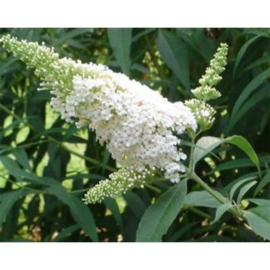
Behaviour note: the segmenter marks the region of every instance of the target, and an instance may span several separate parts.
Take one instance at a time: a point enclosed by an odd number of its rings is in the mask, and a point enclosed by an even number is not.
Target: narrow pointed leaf
[[[269,182],[270,184],[270,170],[269,170],[262,179],[259,183],[255,190],[254,195],[255,197]]]
[[[134,192],[130,191],[123,196],[127,203],[128,207],[130,207],[130,208],[135,215],[139,218],[142,216],[146,209],[146,206],[142,199]]]
[[[189,73],[187,51],[186,45],[179,37],[172,33],[165,30],[160,30],[158,36],[158,49],[162,57],[165,62],[170,68],[174,73],[185,88],[190,89]]]
[[[21,196],[22,192],[21,188],[20,190],[13,191],[6,193],[0,195],[0,228],[2,224],[7,215],[14,204],[19,198]]]
[[[250,209],[248,211],[244,211],[245,216],[248,222],[248,223],[255,232],[256,233],[262,237],[268,240],[270,240],[270,204],[266,205],[265,205]]]
[[[264,83],[266,79],[270,77],[270,68],[267,69],[255,77],[243,90],[235,103],[231,114],[231,118],[230,122],[234,121],[234,119],[241,107],[248,98],[257,88],[259,86],[263,83]],[[233,125],[231,124],[233,123],[229,123],[229,126]]]
[[[246,100],[238,110],[232,113],[229,123],[227,127],[228,132],[231,131],[234,126],[244,117],[247,112],[259,104],[259,103],[267,98],[268,98],[268,87],[266,84],[266,87],[262,88],[253,95]],[[268,72],[269,74],[268,78],[269,76],[270,78],[270,68]],[[238,101],[241,97],[240,96],[236,103],[238,102]],[[263,78],[264,81],[267,78]]]
[[[257,182],[258,181],[252,181],[252,182],[247,184],[243,187],[241,189],[237,198],[237,204],[239,204],[244,196],[248,191],[248,190],[254,186]]]
[[[110,198],[106,198],[104,201],[104,202],[106,206],[112,213],[115,219],[119,225],[121,230],[123,229],[123,226],[122,217],[118,206],[114,199]]]
[[[157,200],[155,204],[151,205],[146,211],[143,216],[140,222],[138,227],[136,241],[139,242],[159,242],[162,240],[162,236],[166,233],[171,224],[174,220],[181,209],[187,190],[187,182],[184,180],[173,186],[168,190]]]
[[[224,140],[224,142],[232,144],[236,146],[246,153],[247,155],[256,166],[258,170],[259,174],[261,174],[260,165],[258,157],[256,153],[251,145],[244,137],[237,135],[235,135]]]
[[[264,199],[256,199],[250,198],[252,199],[246,199],[249,201],[259,206],[268,205],[270,206],[270,200]]]
[[[223,204],[218,207],[216,211],[215,218],[213,222],[213,223],[219,220],[224,213],[232,207],[234,206],[230,203],[232,202],[228,202],[228,203]]]
[[[30,171],[31,171],[31,167],[29,163],[29,160],[27,154],[25,150],[21,148],[15,148],[12,152],[14,155],[17,161],[21,165],[26,169]]]
[[[57,236],[54,240],[54,242],[58,242],[65,238],[74,232],[80,229],[80,226],[77,224],[75,224],[63,229]]]
[[[108,35],[110,43],[117,61],[122,71],[127,75],[129,75],[130,67],[130,49],[132,41],[132,28],[108,28]]]
[[[214,149],[220,145],[223,141],[224,140],[216,137],[206,136],[199,139],[196,144],[197,147],[195,148],[193,158],[193,164],[195,168],[196,163],[209,153]]]
[[[196,206],[203,207],[216,208],[220,206],[222,204],[210,194],[206,191],[195,191],[186,195],[183,203],[183,207],[187,208],[188,207],[192,207]]]
[[[90,210],[81,200],[74,196],[73,196],[66,191],[61,185],[52,185],[45,190],[58,198],[61,201],[66,204],[67,204],[74,219],[80,227],[84,229],[85,233],[94,241],[98,241],[98,236],[96,230],[96,226],[95,221],[92,214]]]
[[[229,196],[231,202],[236,191],[239,187],[247,182],[248,182],[255,179],[256,178],[257,178],[256,176],[252,176],[247,178],[246,178],[238,181],[237,183],[233,185],[230,191],[230,195]]]
[[[235,75],[236,70],[238,67],[240,62],[249,46],[262,35],[258,35],[251,39],[246,42],[242,47],[238,53],[236,58],[234,67],[233,74]]]

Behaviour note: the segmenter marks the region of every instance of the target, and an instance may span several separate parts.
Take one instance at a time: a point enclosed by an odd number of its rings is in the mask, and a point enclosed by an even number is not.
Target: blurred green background
[[[101,204],[85,205],[81,200],[85,192],[116,169],[117,165],[105,148],[96,143],[95,134],[85,129],[77,130],[74,124],[67,124],[49,107],[50,93],[45,91],[37,91],[39,83],[32,70],[26,68],[24,64],[9,54],[0,45],[0,241],[53,241],[86,242],[93,241],[110,242],[123,241],[130,242],[134,241],[138,224],[147,207],[157,199],[172,184],[168,182],[158,183],[143,189],[134,189],[121,198],[115,200],[107,199]],[[219,137],[225,137],[236,134],[244,136],[252,145],[260,158],[263,180],[247,192],[247,197],[254,198],[270,199],[270,83],[270,29],[186,29],[143,29],[139,28],[105,29],[40,29],[21,29],[0,29],[0,36],[7,34],[30,41],[44,42],[47,46],[52,47],[61,55],[86,62],[103,63],[116,72],[122,72],[130,77],[160,92],[172,102],[192,98],[191,90],[198,86],[198,80],[203,74],[217,48],[221,42],[229,44],[228,64],[221,83],[217,87],[223,96],[211,103],[217,111],[216,120],[213,128],[203,134]],[[234,219],[228,212],[217,223],[211,223],[215,213],[214,209],[201,207],[185,207],[179,214],[163,238],[164,242],[191,241],[263,241],[260,237],[254,234],[245,223]],[[220,190],[226,195],[231,186],[241,180],[256,174],[256,169],[244,153],[232,147],[226,147],[219,155],[219,160],[211,156],[200,162],[197,172],[208,184]],[[189,191],[200,190],[196,184],[189,183]]]

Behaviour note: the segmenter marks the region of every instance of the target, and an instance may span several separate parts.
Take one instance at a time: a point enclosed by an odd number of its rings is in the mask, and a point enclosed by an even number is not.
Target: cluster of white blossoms
[[[113,158],[124,166],[133,167],[134,170],[139,170],[147,168],[155,169],[156,168],[164,171],[165,178],[173,182],[179,182],[179,172],[184,172],[185,169],[180,160],[186,160],[186,155],[179,150],[180,142],[179,136],[189,128],[196,130],[196,122],[194,117],[190,110],[183,103],[179,102],[173,104],[156,92],[136,81],[132,81],[124,75],[115,73],[107,69],[96,73],[96,78],[83,78],[79,75],[73,76],[73,91],[65,97],[64,104],[55,90],[56,97],[52,99],[51,103],[53,107],[61,113],[62,117],[68,121],[73,117],[78,118],[77,127],[88,124],[90,128],[96,132],[97,138],[101,144],[105,143]]]
[[[78,127],[88,125],[90,129],[94,130],[100,143],[105,143],[113,158],[117,160],[129,173],[129,182],[134,186],[135,175],[157,170],[162,172],[165,178],[173,182],[178,182],[181,173],[186,170],[182,162],[187,157],[181,150],[181,141],[179,136],[188,130],[196,131],[197,125],[194,115],[188,107],[181,102],[171,103],[159,93],[140,83],[130,79],[123,74],[113,72],[103,65],[87,64],[65,58],[60,59],[58,54],[52,49],[30,42],[20,41],[8,35],[1,38],[4,47],[25,62],[27,66],[35,68],[35,73],[42,81],[40,90],[49,89],[52,95],[51,104],[54,109],[60,112],[62,118],[68,122],[74,118]],[[100,190],[110,190],[119,177],[127,176],[121,171],[112,176],[110,182],[100,185]],[[94,201],[99,201],[98,197]],[[88,201],[94,202],[89,198]]]

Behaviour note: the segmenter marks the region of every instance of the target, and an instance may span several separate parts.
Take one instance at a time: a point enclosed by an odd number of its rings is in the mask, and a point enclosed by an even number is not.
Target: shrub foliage
[[[107,198],[101,204],[85,205],[82,201],[83,193],[116,170],[118,166],[104,146],[100,146],[96,141],[95,134],[86,129],[77,130],[74,123],[66,124],[49,106],[49,92],[37,90],[39,83],[32,69],[26,69],[24,65],[0,46],[0,241],[72,241],[76,242],[103,241],[135,241],[137,232],[137,241],[154,241],[153,229],[162,229],[163,242],[196,241],[264,241],[270,238],[270,139],[270,113],[269,109],[270,95],[270,29],[113,29],[109,29],[0,29],[0,36],[7,34],[30,41],[44,42],[48,46],[53,46],[60,55],[88,62],[101,63],[159,91],[172,102],[193,98],[191,90],[198,87],[198,81],[219,45],[226,42],[229,46],[228,64],[218,88],[223,96],[209,103],[217,110],[215,123],[211,129],[204,132],[203,136],[220,138],[219,143],[221,147],[197,162],[196,172],[206,183],[240,206],[246,214],[246,218],[235,218],[228,210],[232,205],[221,205],[193,182],[180,182],[176,187],[168,181],[134,189],[116,200]],[[184,204],[173,216],[169,228],[162,228],[162,215],[154,227],[146,228],[152,213],[156,218],[160,213],[150,206],[156,201],[161,202],[167,197],[171,198],[168,205],[169,212],[175,211],[175,206]],[[232,135],[240,135],[246,138],[257,154],[258,162],[243,137]],[[178,195],[188,190],[188,194],[182,202]],[[227,136],[231,138],[229,144],[225,144]],[[259,168],[260,174],[254,164],[254,160]],[[239,148],[233,147],[235,143]]]

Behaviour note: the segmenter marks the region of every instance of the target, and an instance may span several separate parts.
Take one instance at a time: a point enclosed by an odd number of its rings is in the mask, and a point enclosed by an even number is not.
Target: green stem
[[[194,180],[196,182],[201,186],[209,193],[220,202],[223,204],[228,202],[228,200],[222,195],[218,192],[214,190],[199,177],[194,173],[196,172],[194,172],[190,175],[190,179]]]
[[[190,207],[192,208],[189,208],[189,210],[199,215],[200,216],[209,220],[211,220],[211,216],[198,209],[194,207]]]
[[[224,204],[229,202],[228,199],[218,192],[214,190],[209,186],[198,176],[197,176],[195,172],[192,172],[190,175],[190,179],[194,180],[197,183],[201,186],[209,193],[221,203]],[[227,211],[231,212],[234,215],[238,217],[242,217],[244,215],[239,207],[239,206],[236,205],[234,206]]]
[[[151,185],[146,183],[145,186],[149,189],[153,191],[158,194],[162,193],[161,192],[160,189],[157,188]]]
[[[80,193],[83,193],[89,190],[89,188],[87,188],[85,189],[72,190],[68,192],[74,194]]]
[[[195,146],[195,140],[196,136],[195,135],[191,135],[191,145],[192,143],[190,151],[189,163],[189,167],[188,165],[189,170],[192,170],[193,166],[193,158]]]

